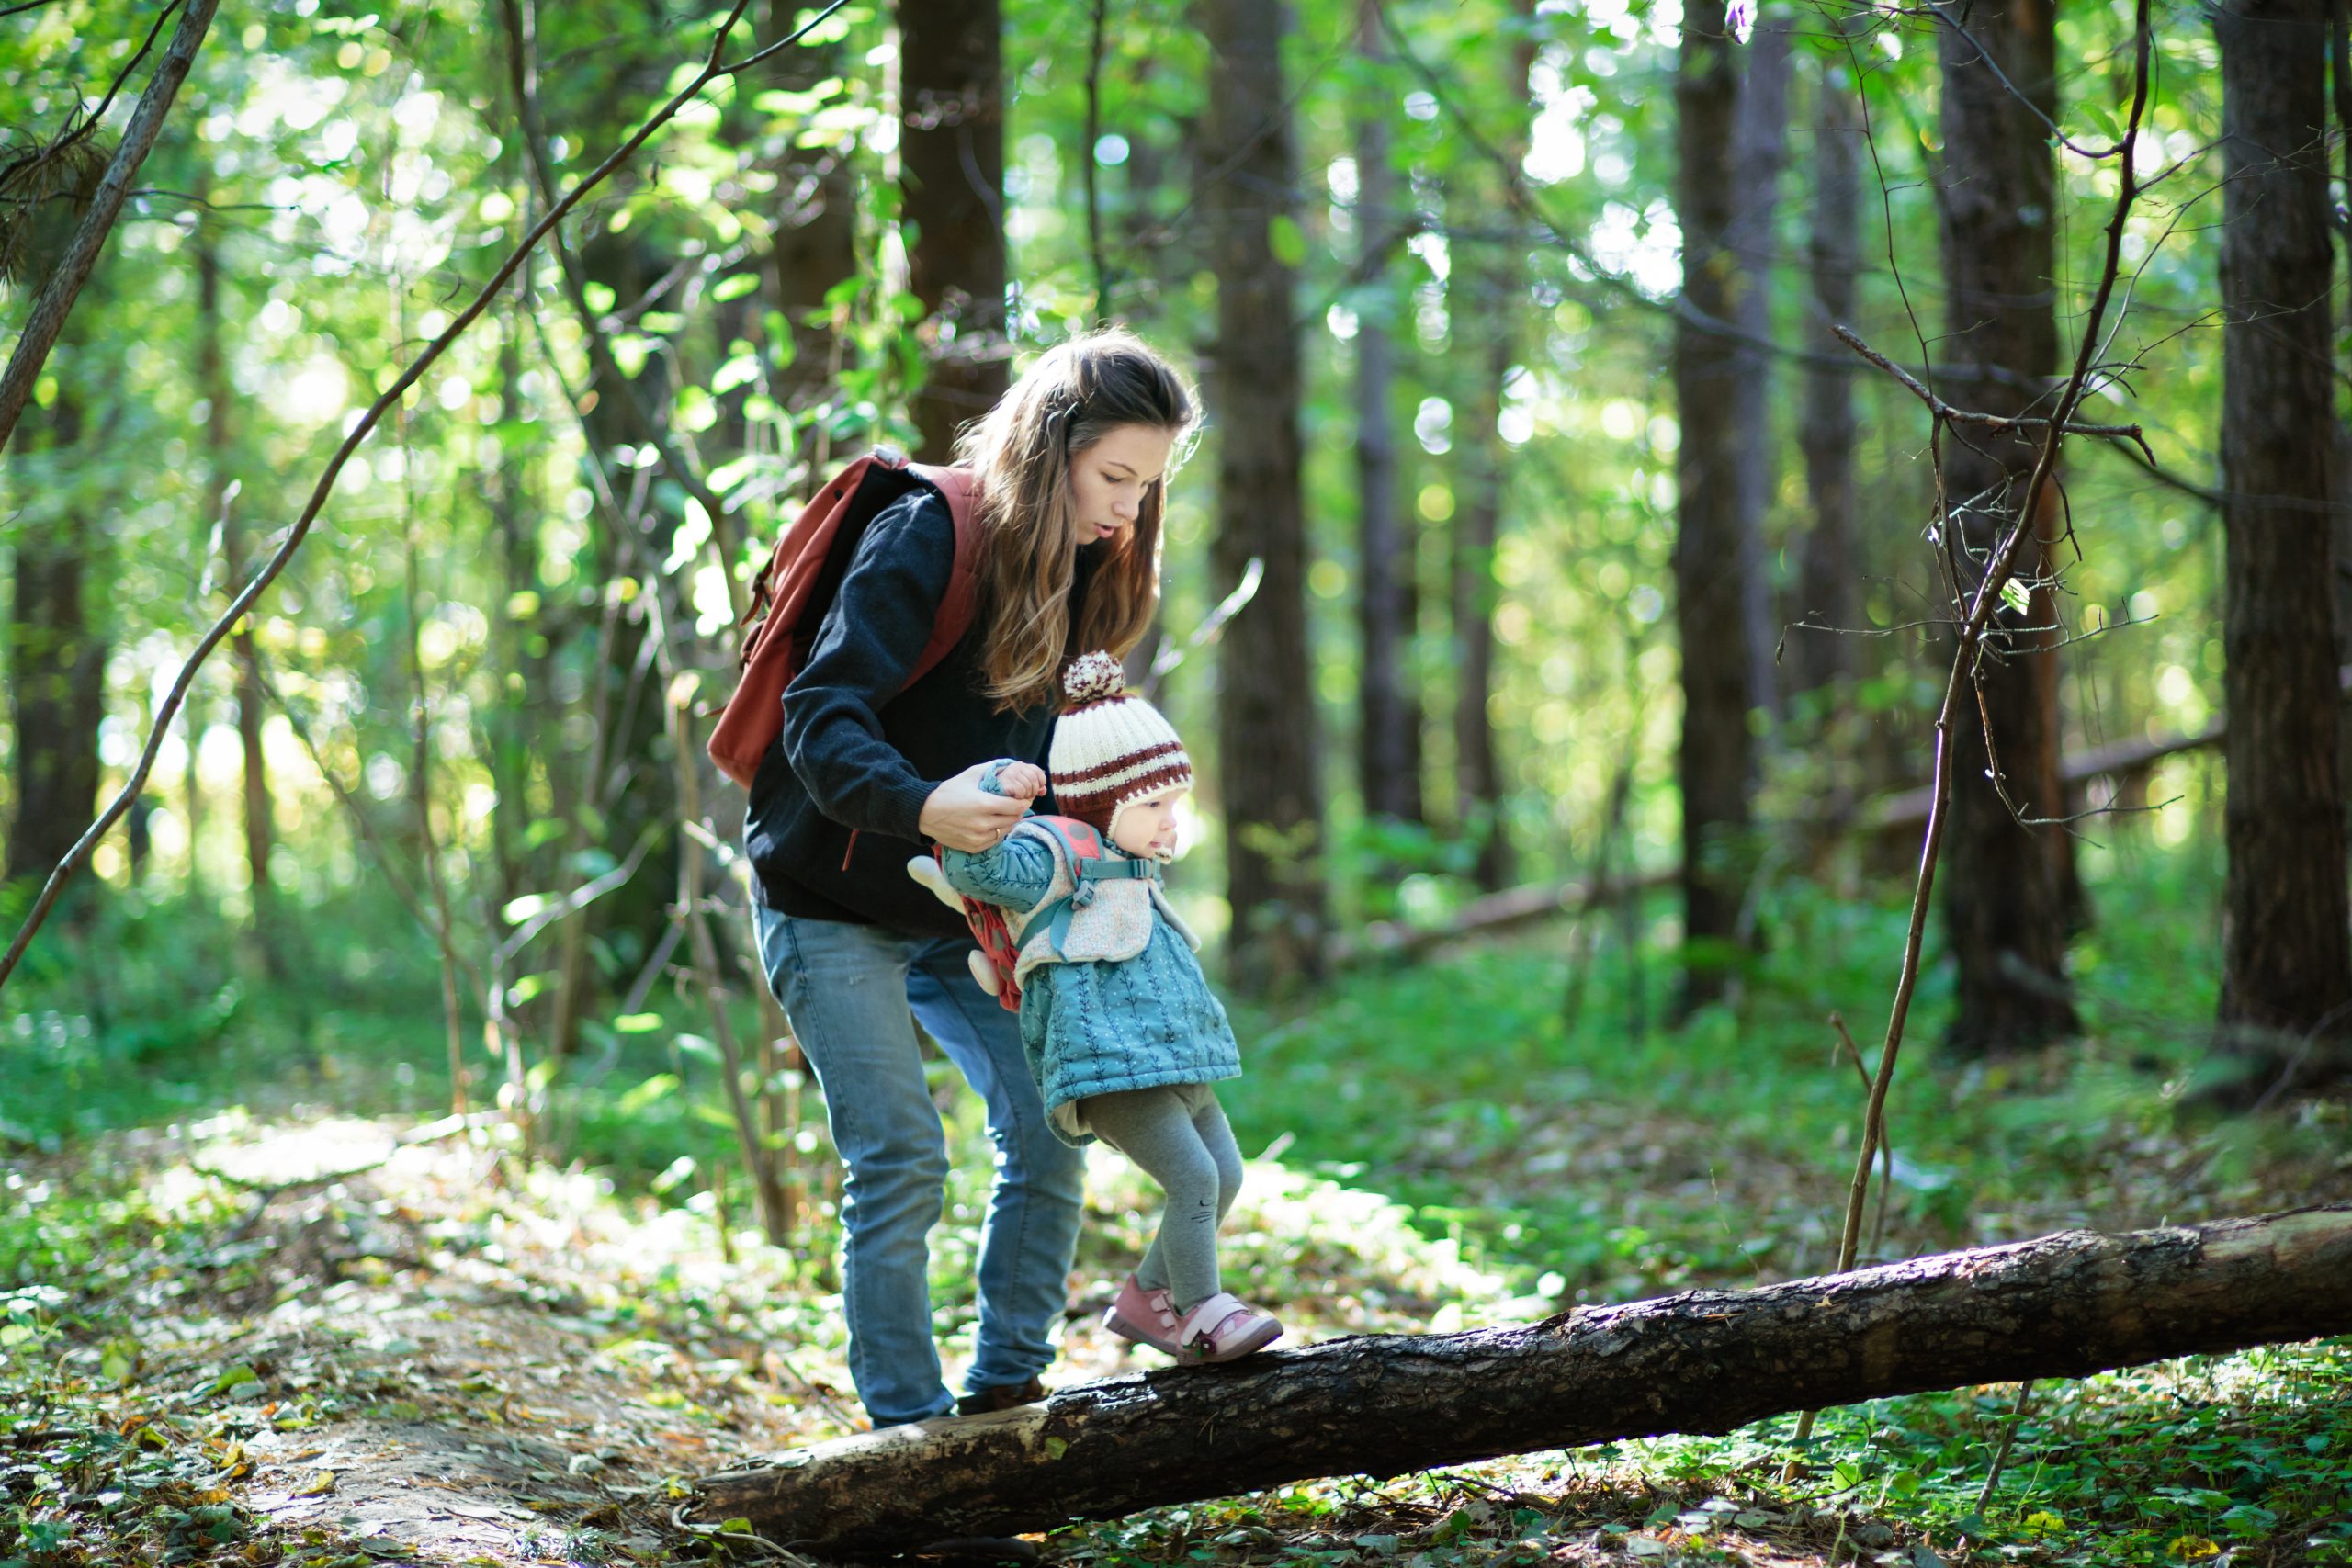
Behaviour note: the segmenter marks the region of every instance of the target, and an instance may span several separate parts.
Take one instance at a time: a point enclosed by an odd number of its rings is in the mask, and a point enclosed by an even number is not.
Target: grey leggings
[[[1179,1310],[1187,1312],[1219,1291],[1216,1234],[1238,1192],[1243,1178],[1242,1156],[1213,1089],[1206,1084],[1186,1084],[1092,1096],[1084,1100],[1080,1111],[1090,1129],[1155,1179],[1167,1197],[1158,1233],[1135,1274],[1145,1289],[1169,1289]]]

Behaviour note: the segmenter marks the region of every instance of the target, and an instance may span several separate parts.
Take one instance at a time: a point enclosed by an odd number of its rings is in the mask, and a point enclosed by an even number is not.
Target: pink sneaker
[[[1249,1306],[1228,1293],[1219,1292],[1196,1306],[1176,1328],[1175,1335],[1182,1348],[1175,1351],[1180,1360],[1193,1364],[1232,1361],[1264,1348],[1285,1332],[1278,1319],[1261,1310]]]
[[[1169,1289],[1146,1290],[1132,1273],[1125,1281],[1116,1298],[1102,1318],[1104,1326],[1116,1335],[1182,1358],[1177,1330],[1179,1317]]]

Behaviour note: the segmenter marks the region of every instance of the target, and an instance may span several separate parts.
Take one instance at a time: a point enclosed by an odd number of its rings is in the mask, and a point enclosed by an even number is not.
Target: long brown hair
[[[1069,623],[1069,596],[1075,570],[1076,528],[1069,476],[1071,461],[1116,428],[1138,424],[1169,432],[1177,444],[1170,469],[1197,418],[1197,401],[1176,370],[1137,338],[1122,329],[1102,329],[1074,337],[1044,354],[956,444],[957,461],[975,469],[984,544],[978,576],[984,690],[1001,712],[1055,701],[1058,671],[1072,652],[1104,648],[1123,657],[1142,637],[1157,610],[1166,474],[1145,489],[1136,522],[1091,579],[1075,637]]]

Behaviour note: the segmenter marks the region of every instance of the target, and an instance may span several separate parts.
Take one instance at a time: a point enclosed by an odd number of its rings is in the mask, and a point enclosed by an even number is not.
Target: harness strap
[[[1082,880],[1153,880],[1161,874],[1158,863],[1138,858],[1128,858],[1115,861],[1107,859],[1082,861],[1078,867],[1078,875]]]
[[[1069,894],[1033,910],[1023,923],[1020,940],[1024,945],[1029,936],[1042,927],[1047,931],[1054,952],[1066,952],[1069,934],[1082,893],[1091,897],[1087,884],[1106,881],[1159,881],[1162,874],[1159,863],[1139,858],[1084,860],[1073,858],[1078,886]]]

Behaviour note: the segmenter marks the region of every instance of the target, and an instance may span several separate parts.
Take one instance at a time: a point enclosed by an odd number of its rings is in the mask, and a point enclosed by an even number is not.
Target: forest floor
[[[812,1213],[796,1247],[763,1247],[708,1178],[726,1146],[688,1056],[640,1082],[619,1071],[602,1122],[583,1093],[574,1139],[642,1138],[639,1164],[525,1161],[481,1128],[416,1139],[433,1088],[367,1118],[368,1045],[264,1086],[166,1085],[190,1110],[26,1137],[8,1125],[31,1101],[0,1106],[0,1568],[138,1562],[328,1565],[760,1561],[757,1542],[686,1524],[677,1511],[695,1476],[861,1427],[843,1364],[821,1143],[804,1160]],[[1230,1102],[1251,1167],[1225,1261],[1302,1339],[1531,1320],[1570,1303],[1796,1277],[1827,1269],[1859,1094],[1820,1018],[1882,972],[1887,933],[1822,908],[1781,912],[1790,962],[1749,976],[1747,1002],[1670,1031],[1629,1025],[1604,967],[1574,1018],[1563,1007],[1556,934],[1480,945],[1408,969],[1352,975],[1290,1012],[1235,1008],[1251,1063]],[[1037,1542],[1050,1563],[1446,1567],[1479,1563],[1688,1564],[2215,1568],[2352,1564],[2352,1340],[2166,1363],[2071,1382],[1969,1388],[1829,1412],[1801,1450],[1785,1417],[1730,1436],[1634,1441],[1377,1482],[1348,1477],[1063,1529]],[[1917,1057],[1891,1099],[1897,1175],[1873,1256],[1905,1256],[2087,1224],[2109,1231],[2352,1198],[2352,1106],[2311,1101],[2254,1119],[2196,1119],[2178,1101],[2204,1043],[2211,996],[2160,939],[2145,953],[2086,944],[2079,964],[2086,1038],[1995,1066]],[[1119,1160],[1097,1156],[1055,1385],[1143,1369],[1094,1319],[1148,1230],[1152,1190]],[[934,1308],[952,1382],[970,1348],[970,1247],[987,1166],[968,1096],[940,1077],[957,1160],[947,1222],[934,1235]],[[83,1093],[130,1081],[93,1045]]]

